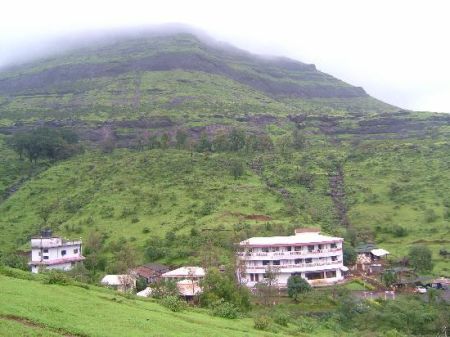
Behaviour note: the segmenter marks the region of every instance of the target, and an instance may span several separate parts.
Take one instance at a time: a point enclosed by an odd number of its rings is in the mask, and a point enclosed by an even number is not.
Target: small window
[[[262,252],[267,252],[265,253],[269,252],[269,248],[267,247],[263,247],[262,250]]]
[[[61,256],[65,256],[66,254],[66,250],[62,250],[61,252]]]
[[[274,260],[273,263],[273,265],[280,265],[280,260]]]
[[[44,253],[48,253],[48,249],[44,249],[43,251]]]
[[[46,260],[50,259],[49,258],[49,256],[44,256],[43,258]]]
[[[270,261],[264,260],[263,259],[263,264],[264,266],[269,265]]]
[[[291,251],[292,249],[292,247],[291,246],[287,246],[286,249],[287,251]]]
[[[306,258],[305,261],[305,263],[312,263],[312,258]]]
[[[73,252],[74,254],[78,254],[78,249],[74,249]]]
[[[338,257],[337,259],[337,256],[332,256],[331,259],[333,261],[337,261]]]
[[[301,251],[302,249],[302,247],[300,246],[295,246],[294,249],[296,251]]]
[[[299,264],[303,263],[303,260],[301,259],[295,259],[295,264]]]
[[[319,244],[318,247],[319,250],[322,250],[323,249],[323,245],[321,244]]]
[[[314,251],[314,245],[309,245],[308,248],[309,253],[310,252]]]
[[[331,249],[333,249],[337,248],[337,244],[335,243],[331,243]]]

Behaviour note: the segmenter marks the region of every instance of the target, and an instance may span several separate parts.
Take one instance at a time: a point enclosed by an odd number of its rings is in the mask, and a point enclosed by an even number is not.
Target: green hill
[[[175,313],[151,300],[144,300],[134,297],[127,298],[119,295],[113,291],[91,286],[87,289],[75,286],[46,285],[41,282],[13,278],[0,275],[0,283],[2,287],[2,300],[0,306],[0,336],[39,336],[43,337],[66,336],[90,336],[94,337],[133,336],[230,336],[287,336],[282,333],[261,332],[253,328],[253,322],[250,318],[235,320],[230,325],[230,320],[213,317],[207,314],[206,310],[190,310],[183,312]]]
[[[257,56],[235,48],[205,41],[190,34],[149,35],[104,41],[0,72],[0,194],[0,253],[27,248],[28,238],[47,225],[63,236],[88,238],[94,231],[103,237],[104,255],[110,258],[115,244],[127,243],[138,250],[138,261],[156,259],[172,264],[191,262],[200,263],[212,244],[218,248],[217,257],[220,263],[230,262],[233,242],[250,235],[291,233],[295,226],[321,226],[325,231],[345,236],[347,242],[376,241],[400,259],[413,244],[426,244],[433,250],[434,274],[449,274],[449,261],[438,253],[443,249],[449,251],[450,184],[449,115],[401,110],[372,98],[361,89],[345,83],[306,64],[288,59]],[[85,151],[62,161],[39,159],[35,165],[21,159],[5,144],[16,134],[41,126],[75,130]],[[214,237],[201,229],[216,230]],[[232,131],[238,130],[238,139],[233,139]],[[185,135],[184,142],[179,142],[180,131]],[[236,175],[236,168],[244,171]]]

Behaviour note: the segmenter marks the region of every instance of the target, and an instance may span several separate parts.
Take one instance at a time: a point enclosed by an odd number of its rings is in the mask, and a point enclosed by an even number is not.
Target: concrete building
[[[52,232],[49,230],[44,230],[39,237],[33,237],[31,240],[31,260],[29,263],[32,273],[38,273],[40,269],[44,268],[49,269],[56,269],[65,271],[70,270],[78,263],[85,259],[82,255],[82,240],[67,241],[59,237],[52,236]]]
[[[288,278],[292,275],[299,275],[308,281],[313,286],[334,284],[344,279],[342,272],[348,270],[343,264],[343,238],[322,235],[318,229],[296,229],[295,235],[289,236],[263,237],[253,237],[240,242],[240,252],[238,252],[238,268],[237,272],[241,283],[253,288],[258,282],[263,282],[267,277],[266,273],[269,268],[276,274],[276,285],[281,288],[287,287]]]

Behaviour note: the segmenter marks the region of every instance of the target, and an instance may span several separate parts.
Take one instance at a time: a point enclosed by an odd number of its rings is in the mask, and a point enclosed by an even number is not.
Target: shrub
[[[275,323],[285,327],[288,326],[288,325],[290,318],[285,312],[278,311],[273,314],[273,320]]]
[[[60,271],[53,270],[46,272],[47,276],[47,278],[43,280],[45,284],[51,284],[66,285],[70,284],[70,280],[65,273],[64,273]]]
[[[212,314],[219,317],[231,319],[237,319],[239,315],[239,311],[237,307],[231,303],[230,302],[226,302],[222,299],[220,299],[212,304]]]
[[[399,225],[395,225],[392,229],[392,234],[396,237],[403,237],[407,236],[408,232],[407,229]]]
[[[260,330],[268,330],[271,324],[271,320],[269,316],[265,315],[259,315],[254,318],[254,328]]]
[[[178,296],[171,295],[161,299],[160,303],[164,306],[170,310],[174,312],[178,312],[182,311],[186,309],[186,302],[182,301]]]
[[[427,223],[431,223],[437,220],[438,216],[434,210],[432,209],[426,209],[424,214],[424,218]]]

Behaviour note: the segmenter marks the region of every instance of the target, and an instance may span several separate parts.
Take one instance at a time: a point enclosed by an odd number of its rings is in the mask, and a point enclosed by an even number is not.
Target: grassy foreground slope
[[[191,309],[179,313],[175,313],[152,301],[135,298],[125,298],[110,290],[91,286],[87,289],[77,286],[44,284],[36,280],[25,280],[0,275],[1,296],[0,307],[0,336],[31,336],[52,337],[56,336],[95,337],[117,337],[127,336],[134,337],[203,336],[207,337],[238,336],[285,336],[295,334],[293,327],[286,327],[276,326],[277,333],[255,330],[253,326],[253,320],[249,318],[231,320],[213,317],[207,314],[207,310]],[[341,336],[324,328],[316,328],[313,336]],[[302,332],[301,336],[310,336]]]

